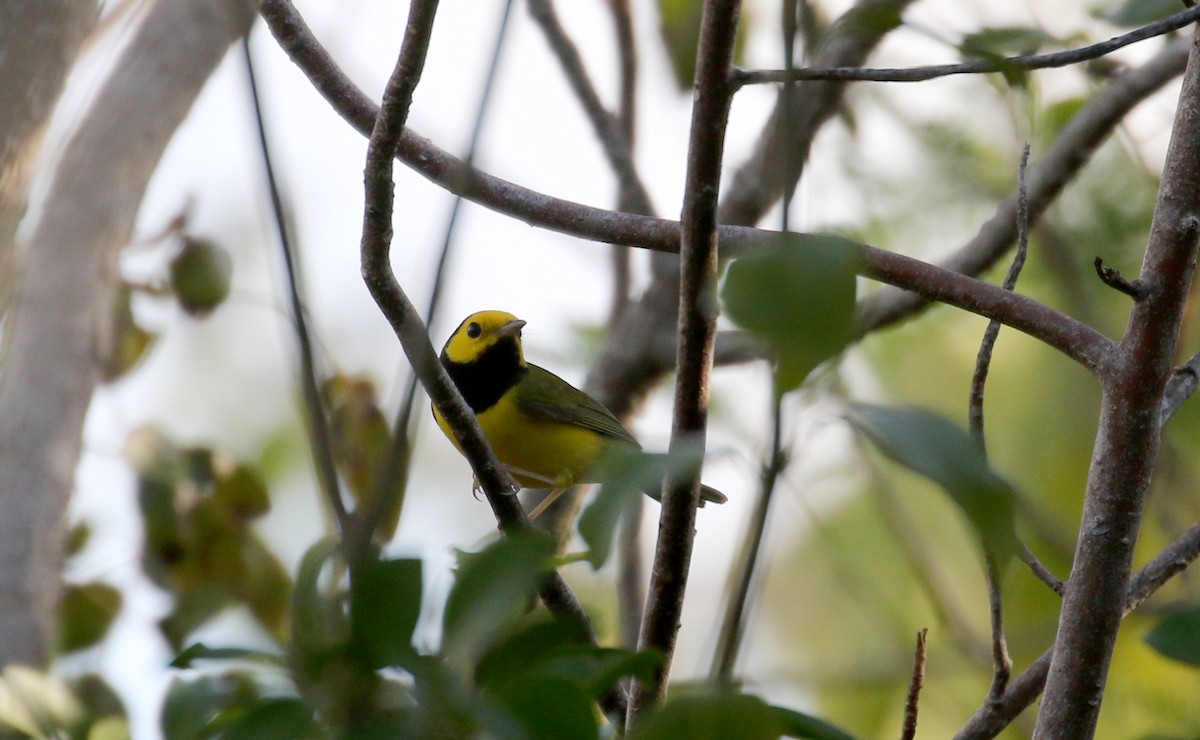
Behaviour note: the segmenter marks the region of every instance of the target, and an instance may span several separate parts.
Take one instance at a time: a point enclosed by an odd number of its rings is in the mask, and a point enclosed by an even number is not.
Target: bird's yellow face
[[[526,322],[509,313],[501,311],[480,311],[467,317],[452,334],[443,348],[442,357],[452,363],[461,364],[470,363],[480,359],[488,350],[500,342],[511,341],[516,347],[519,364],[525,364],[521,350],[520,333]]]

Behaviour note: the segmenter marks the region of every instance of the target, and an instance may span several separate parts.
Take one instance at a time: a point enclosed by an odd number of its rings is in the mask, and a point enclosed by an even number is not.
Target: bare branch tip
[[[1123,276],[1118,270],[1104,266],[1102,257],[1095,257],[1094,266],[1099,279],[1110,287],[1138,301],[1143,300],[1146,296],[1145,285],[1139,279],[1130,280]]]

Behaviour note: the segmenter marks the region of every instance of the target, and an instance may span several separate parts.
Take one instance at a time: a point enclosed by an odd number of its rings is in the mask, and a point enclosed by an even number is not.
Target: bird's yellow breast
[[[499,459],[523,487],[547,488],[568,486],[575,483],[596,482],[589,476],[609,441],[597,432],[578,426],[535,416],[521,409],[515,401],[515,393],[510,391],[489,409],[476,415],[482,430]],[[443,432],[458,446],[452,431],[435,407],[435,417]]]

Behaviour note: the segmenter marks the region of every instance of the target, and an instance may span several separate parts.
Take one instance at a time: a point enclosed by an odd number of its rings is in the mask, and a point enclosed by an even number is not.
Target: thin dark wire
[[[414,440],[423,414],[414,414],[419,378],[412,372],[393,427],[395,431],[387,468],[381,479],[369,522],[372,528],[389,508],[387,504],[393,496],[404,497]],[[463,159],[469,165],[474,162],[496,78],[501,53],[507,33],[513,0],[507,0],[503,10],[487,74],[479,101],[467,150]],[[444,232],[444,236],[433,278],[430,299],[427,307],[426,326],[433,327],[440,301],[463,198],[459,195],[454,196]]]
[[[302,396],[307,417],[315,465],[320,485],[334,512],[341,530],[347,531],[350,516],[341,497],[327,421],[323,411],[316,374],[312,343],[297,282],[298,259],[287,229],[286,213],[275,174],[265,129],[264,118],[247,35],[241,43],[247,74],[248,85],[255,117],[260,150],[270,195],[274,220],[284,262],[289,301],[300,355]]]

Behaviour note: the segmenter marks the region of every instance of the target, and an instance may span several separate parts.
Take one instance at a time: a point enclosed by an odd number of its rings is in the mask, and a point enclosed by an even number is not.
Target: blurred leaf
[[[93,718],[108,717],[125,717],[125,707],[120,697],[102,677],[94,673],[87,673],[71,680],[69,684],[71,691]]]
[[[173,668],[184,669],[193,667],[194,661],[209,660],[228,660],[257,662],[286,668],[287,660],[285,656],[264,652],[259,650],[242,648],[212,648],[202,643],[194,643],[178,654],[169,665]]]
[[[135,367],[157,340],[157,335],[143,329],[135,321],[132,310],[132,289],[129,284],[122,282],[114,299],[112,310],[112,328],[111,341],[101,368],[101,378],[103,382],[110,383],[125,375]]]
[[[520,625],[515,631],[491,645],[481,657],[475,667],[475,682],[482,687],[498,686],[512,679],[537,660],[561,648],[577,644],[586,637],[579,625],[556,619],[543,619],[539,618]]]
[[[295,698],[273,698],[264,700],[251,707],[243,717],[221,733],[221,740],[257,740],[271,738],[286,738],[290,740],[306,740],[330,737],[330,733],[324,729],[316,719],[313,708],[301,699]]]
[[[74,557],[83,551],[90,540],[92,532],[91,526],[85,522],[79,522],[71,527],[67,536],[67,542],[65,548],[65,555],[69,558]]]
[[[520,614],[535,594],[539,585],[551,567],[555,546],[551,538],[541,532],[527,531],[508,535],[460,564],[455,582],[445,605],[442,654],[472,655],[488,643],[505,626]]]
[[[666,454],[648,453],[638,450],[624,450],[614,449],[597,466],[596,477],[603,482],[598,493],[579,518],[577,528],[588,547],[587,559],[594,569],[602,567],[610,554],[615,530],[625,510],[639,496],[648,493],[657,500],[661,498],[661,487],[668,470],[672,468],[679,472],[700,467],[703,458],[701,451],[671,456]]]
[[[1014,527],[1014,494],[1009,484],[989,467],[983,454],[966,432],[933,412],[913,407],[896,408],[853,403],[849,417],[851,423],[878,446],[883,453],[897,462],[937,483],[962,510],[981,536],[985,546],[1000,563],[1004,563],[1021,548]]]
[[[1200,669],[1200,606],[1193,606],[1189,608],[1167,614],[1145,637],[1146,643],[1163,656]]]
[[[1116,25],[1130,27],[1140,27],[1164,19],[1184,9],[1184,5],[1178,0],[1125,0],[1114,7],[1097,13],[1097,17],[1107,20]]]
[[[345,632],[336,621],[340,612],[322,592],[319,582],[320,576],[326,564],[338,552],[339,542],[335,537],[327,537],[312,545],[303,556],[293,592],[291,625],[293,650],[302,672],[319,670],[319,666],[340,646],[340,635]]]
[[[526,732],[529,740],[592,740],[599,737],[596,718],[591,698],[574,682],[543,676],[533,676],[521,681],[508,682],[492,696],[498,704],[516,718]]]
[[[823,720],[804,713],[776,706],[772,706],[771,710],[779,721],[783,734],[789,737],[811,740],[854,740],[854,736],[843,730]]]
[[[378,494],[381,480],[387,469],[393,440],[389,425],[379,405],[375,384],[369,380],[338,375],[323,383],[323,392],[330,414],[331,443],[339,472],[345,477],[359,509],[366,507]],[[394,536],[399,517],[402,500],[399,492],[395,492],[388,511],[381,521],[378,534],[383,541],[388,541]]]
[[[856,244],[836,236],[813,234],[789,234],[772,245],[761,247],[738,258],[729,266],[722,293],[727,313],[733,321],[766,340],[777,353],[777,387],[780,393],[795,389],[821,363],[839,353],[852,338],[856,274],[862,262]]]
[[[1041,48],[1057,39],[1040,28],[1028,27],[998,27],[988,28],[966,35],[958,46],[965,58],[995,59],[1007,56],[1018,56],[1036,53]]]
[[[1057,39],[1040,29],[1029,27],[1001,27],[985,29],[965,36],[958,48],[965,60],[980,59],[997,63],[999,72],[1004,76],[1009,85],[1016,87],[1025,87],[1028,79],[1028,71],[1009,61],[1007,57],[1031,54]]]
[[[698,41],[704,0],[658,0],[661,37],[666,49],[679,90],[690,90],[694,81]],[[735,64],[740,63],[748,25],[749,7],[744,5],[738,26],[734,52]]]
[[[255,532],[248,530],[241,530],[235,555],[236,559],[225,572],[224,586],[241,603],[245,604],[260,624],[277,640],[286,641],[288,629],[289,605],[291,597],[292,583],[284,566],[268,546],[259,539]]]
[[[76,736],[86,728],[88,717],[79,700],[63,681],[40,670],[14,663],[4,667],[0,685],[0,737],[10,738],[17,737],[52,738]]]
[[[178,678],[172,681],[168,689],[161,716],[161,725],[164,737],[170,740],[202,740],[216,736],[231,722],[230,713],[239,716],[259,702],[259,692],[252,679],[243,673],[231,672],[213,676],[206,676],[195,680],[187,681]]]
[[[270,511],[270,498],[266,484],[255,470],[244,464],[235,463],[231,469],[218,471],[212,496],[235,519],[247,521],[261,517]]]
[[[539,673],[573,681],[583,687],[593,699],[598,699],[617,684],[619,680],[630,676],[645,682],[653,678],[653,671],[664,664],[663,654],[653,650],[633,652],[619,649],[598,647],[590,644],[577,644],[546,657],[536,669]]]
[[[108,584],[97,582],[83,585],[70,585],[64,590],[58,613],[58,649],[65,653],[90,647],[102,640],[121,609],[122,596],[119,590]]]
[[[631,736],[631,740],[724,740],[731,737],[740,740],[775,740],[781,736],[783,729],[780,716],[768,705],[760,699],[751,695],[731,693],[692,694],[673,698],[637,726]]]
[[[105,716],[92,723],[87,732],[86,740],[130,740],[131,734],[127,718],[116,716]]]
[[[194,317],[203,317],[219,306],[229,296],[233,266],[232,259],[226,250],[210,241],[186,237],[182,249],[170,263],[170,281],[173,292],[185,312]]]
[[[413,654],[412,635],[418,620],[422,599],[422,562],[418,559],[398,559],[394,560],[370,560],[357,567],[352,576],[350,609],[352,643],[372,669],[390,665],[397,665]]]

